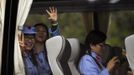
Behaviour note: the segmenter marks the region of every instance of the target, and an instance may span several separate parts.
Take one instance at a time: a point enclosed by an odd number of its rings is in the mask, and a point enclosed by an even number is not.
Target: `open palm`
[[[47,18],[54,22],[58,21],[57,20],[57,9],[53,7],[49,7],[49,10],[46,10],[47,14],[48,12],[49,18]]]

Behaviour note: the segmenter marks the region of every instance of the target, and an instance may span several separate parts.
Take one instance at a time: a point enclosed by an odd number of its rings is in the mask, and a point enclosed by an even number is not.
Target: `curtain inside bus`
[[[21,33],[18,29],[18,27],[22,27],[25,22],[27,17],[32,4],[33,0],[19,0],[18,11],[17,15],[17,19],[16,23],[17,21],[16,26],[15,40],[14,49],[15,49],[14,52],[14,67],[15,73],[14,71],[15,75],[25,75],[25,73],[23,61],[20,48],[19,45],[18,38],[18,34],[22,34]]]
[[[5,10],[5,6],[6,0],[0,0],[0,75],[1,73],[1,69],[2,57],[2,53],[1,55],[2,51],[2,47],[3,39],[3,34],[4,24],[4,20]]]

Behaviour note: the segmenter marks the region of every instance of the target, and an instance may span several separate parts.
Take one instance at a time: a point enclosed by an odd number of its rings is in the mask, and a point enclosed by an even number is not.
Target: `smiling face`
[[[28,50],[32,50],[33,47],[35,43],[35,39],[34,35],[24,35],[24,39],[25,49]]]
[[[45,41],[47,38],[48,37],[46,28],[42,26],[36,26],[36,32],[37,32],[35,36],[36,41],[41,42],[45,42]]]

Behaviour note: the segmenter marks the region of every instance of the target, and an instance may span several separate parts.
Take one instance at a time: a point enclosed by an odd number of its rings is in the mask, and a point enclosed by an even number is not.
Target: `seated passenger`
[[[46,41],[49,37],[49,32],[51,36],[55,36],[60,34],[59,32],[59,28],[57,20],[57,9],[53,7],[48,8],[50,9],[50,11],[46,10],[49,16],[48,20],[49,18],[52,24],[52,28],[48,30],[48,28],[45,24],[41,23],[35,24],[34,27],[35,27],[37,32],[35,36],[35,41],[34,54],[37,62],[37,66],[39,73],[38,75],[50,75],[52,74],[48,61],[47,57],[47,53],[45,43]]]
[[[33,51],[33,47],[35,43],[35,32],[36,34],[35,29],[36,28],[32,27],[24,26],[22,32],[22,36],[19,36],[19,42],[21,50],[24,63],[26,75],[38,75],[37,68],[36,67],[37,63],[34,57]]]
[[[116,58],[118,57],[114,57],[108,62],[107,67],[104,67],[102,63],[102,58],[100,56],[103,54],[102,51],[104,47],[104,43],[106,39],[106,35],[103,33],[97,30],[94,30],[90,32],[87,36],[85,42],[85,44],[88,50],[88,53],[84,55],[81,59],[79,63],[79,70],[81,74],[82,75],[110,75],[110,73],[113,69],[115,66],[117,62],[118,62],[120,61]]]

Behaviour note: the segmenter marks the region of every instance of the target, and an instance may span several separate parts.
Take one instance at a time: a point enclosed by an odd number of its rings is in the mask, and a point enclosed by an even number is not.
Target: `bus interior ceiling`
[[[65,12],[86,12],[101,11],[112,11],[127,10],[133,10],[134,8],[134,0],[55,0],[57,1],[48,0],[42,1],[44,0],[34,0],[32,5],[31,12],[29,13],[34,14],[35,14],[40,12],[40,8],[48,8],[50,6],[54,6],[58,8],[58,12],[62,12],[60,13]],[[113,1],[115,2],[112,2]]]

